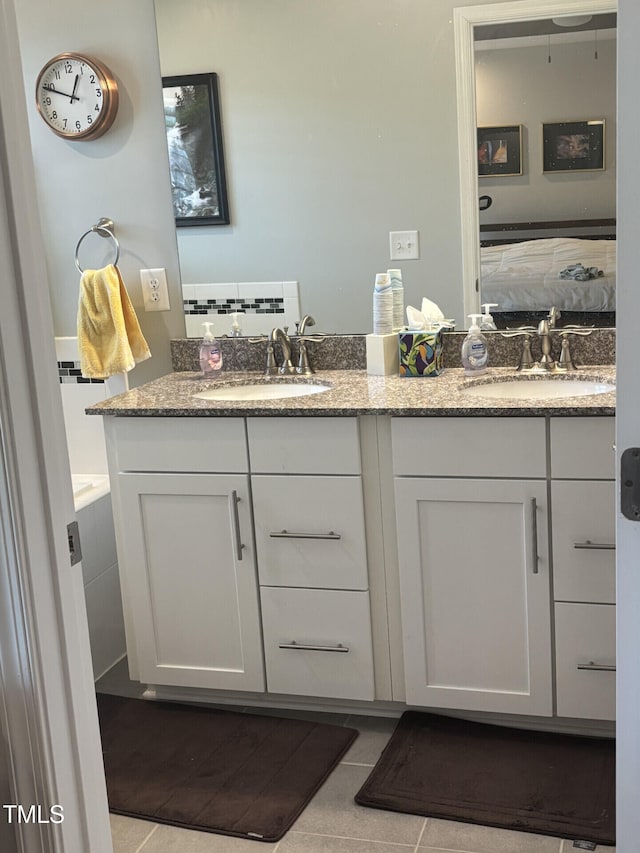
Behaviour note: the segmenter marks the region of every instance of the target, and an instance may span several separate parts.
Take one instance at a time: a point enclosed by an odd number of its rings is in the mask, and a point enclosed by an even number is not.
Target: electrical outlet
[[[420,255],[419,244],[419,231],[398,231],[389,233],[390,245],[390,260],[402,260],[419,259]]]
[[[166,272],[164,268],[157,269],[144,269],[140,270],[140,276],[143,294],[144,306],[146,311],[165,311],[170,310]]]

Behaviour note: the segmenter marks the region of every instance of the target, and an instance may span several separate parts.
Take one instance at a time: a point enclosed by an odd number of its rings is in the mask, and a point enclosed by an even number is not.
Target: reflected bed
[[[535,223],[481,226],[481,290],[483,303],[494,303],[498,305],[493,314],[504,314],[546,312],[553,304],[563,312],[599,315],[609,323],[615,310],[616,270],[615,220],[588,220],[565,223]],[[575,269],[578,264],[585,269]]]

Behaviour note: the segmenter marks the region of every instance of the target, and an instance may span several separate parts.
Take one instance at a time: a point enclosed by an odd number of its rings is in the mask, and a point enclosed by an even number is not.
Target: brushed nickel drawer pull
[[[241,540],[240,525],[238,508],[238,504],[241,500],[238,496],[237,491],[233,490],[231,493],[232,502],[233,520],[235,537],[236,555],[236,559],[241,562],[243,558],[242,552],[245,547]]]
[[[577,664],[577,670],[598,671],[616,671],[616,665],[611,665],[597,664],[593,661],[591,661],[587,664]]]
[[[616,547],[615,544],[605,543],[598,543],[587,540],[584,542],[575,542],[573,546],[574,549],[597,550],[615,550]]]
[[[340,644],[336,646],[326,646],[303,644],[297,643],[295,640],[290,643],[283,643],[279,644],[279,649],[292,650],[308,650],[313,651],[334,652],[347,653],[351,650],[347,647]]]
[[[331,531],[325,534],[320,533],[289,532],[285,528],[282,531],[278,532],[273,531],[269,533],[270,538],[280,538],[303,539],[337,540],[341,540],[341,535]]]
[[[532,544],[533,574],[537,574],[539,571],[539,560],[537,534],[537,501],[535,497],[530,499],[530,504],[532,523]]]

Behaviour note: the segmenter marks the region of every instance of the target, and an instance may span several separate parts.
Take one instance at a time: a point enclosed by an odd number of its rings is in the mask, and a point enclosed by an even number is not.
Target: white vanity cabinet
[[[615,483],[614,418],[552,418],[550,428],[552,517],[557,715],[563,717],[603,720],[615,720]]]
[[[358,420],[352,418],[248,418],[247,423],[263,625],[267,689],[272,693],[365,700],[375,699],[372,639]]]
[[[247,451],[243,419],[107,418],[105,425],[108,450],[131,676],[149,684],[251,691],[265,690],[257,577],[253,540]]]
[[[395,488],[406,695],[408,704],[428,707],[538,715],[552,715],[549,547],[548,549],[545,418],[395,418],[392,423],[392,447]]]

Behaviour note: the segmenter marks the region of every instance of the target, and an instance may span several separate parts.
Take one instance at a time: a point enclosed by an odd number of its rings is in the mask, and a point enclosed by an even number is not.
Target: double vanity
[[[614,457],[615,368],[610,364],[547,377],[521,375],[504,366],[470,380],[456,367],[433,379],[367,375],[364,370],[324,370],[302,377],[263,377],[257,372],[226,372],[217,380],[205,380],[194,370],[181,370],[92,407],[90,414],[104,415],[131,676],[160,698],[395,714],[410,706],[570,730],[610,732],[615,713],[615,540]]]

